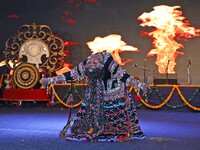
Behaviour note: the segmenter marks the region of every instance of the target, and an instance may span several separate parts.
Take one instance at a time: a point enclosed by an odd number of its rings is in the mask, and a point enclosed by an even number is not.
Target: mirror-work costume
[[[112,55],[105,52],[100,52],[102,53],[97,53],[90,56],[84,61],[70,71],[63,74],[66,78],[66,80],[71,80],[84,79],[86,76],[88,80],[88,84],[82,104],[80,107],[72,124],[65,133],[65,137],[67,140],[96,142],[99,141],[108,141],[112,142],[119,141],[128,141],[134,139],[141,139],[145,138],[145,137],[141,130],[136,111],[136,107],[133,101],[132,95],[129,91],[129,86],[134,86],[137,88],[139,82],[140,81],[136,80],[123,70],[113,59]],[[92,57],[99,60],[97,65],[92,69],[88,66],[87,61]]]

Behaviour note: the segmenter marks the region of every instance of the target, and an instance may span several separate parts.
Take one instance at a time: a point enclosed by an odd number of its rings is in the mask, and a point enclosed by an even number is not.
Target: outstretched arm
[[[66,80],[80,80],[84,79],[85,75],[84,71],[85,73],[85,68],[86,60],[82,62],[71,70],[70,71],[63,74],[66,78]]]
[[[133,77],[126,72],[122,67],[120,67],[118,63],[114,61],[113,57],[109,53],[109,57],[108,57],[106,62],[105,64],[105,68],[110,74],[111,78],[115,78],[119,79],[127,85],[125,86],[133,86],[139,90],[140,88],[143,92],[143,94],[147,94],[148,87],[145,83],[141,82],[140,82],[138,78]]]
[[[85,76],[84,72],[85,70],[85,66],[87,59],[86,60],[82,62],[71,70],[67,72],[60,75],[46,78],[42,78],[40,81],[41,84],[42,82],[43,86],[47,87],[50,84],[61,83],[65,83],[69,80],[82,80]]]

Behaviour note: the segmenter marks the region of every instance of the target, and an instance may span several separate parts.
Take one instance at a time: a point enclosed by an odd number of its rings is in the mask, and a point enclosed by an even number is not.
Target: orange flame
[[[0,63],[0,67],[4,66],[5,65],[6,65],[5,59],[4,61],[1,61]]]
[[[9,59],[8,64],[12,69],[14,67],[14,63],[10,60]],[[0,67],[1,67],[5,65],[6,65],[6,61],[4,60],[0,62]],[[16,66],[20,64],[19,63],[17,64],[16,65]]]
[[[70,67],[71,69],[72,64],[64,63],[62,68],[61,69],[56,71],[57,76],[58,75],[62,75],[62,74],[67,72],[71,70]]]
[[[60,75],[71,70],[70,67],[71,69],[72,64],[64,63],[62,68],[61,69],[56,71],[56,74],[59,75]],[[6,61],[5,60],[0,62],[0,67],[4,66],[5,64],[6,66]],[[10,59],[8,63],[11,67],[12,68],[13,68],[13,64],[14,65],[11,61]],[[13,73],[13,69],[12,69],[11,69],[9,74],[12,75]],[[17,63],[16,65],[18,65]]]
[[[121,36],[116,34],[112,34],[103,38],[99,37],[95,37],[95,39],[93,41],[87,42],[88,47],[90,48],[92,53],[102,52],[105,51],[111,54],[112,55],[114,60],[120,64],[118,65],[125,65],[126,63],[131,61],[129,58],[126,62],[122,62],[122,60],[119,54],[120,52],[127,51],[140,51],[137,48],[126,44],[125,42],[121,40]]]
[[[175,39],[179,39],[178,40],[182,39],[191,38],[197,36],[199,36],[199,32],[200,30],[190,26],[189,22],[184,19],[186,18],[182,16],[182,11],[176,10],[177,9],[181,7],[179,6],[172,6],[172,7],[164,5],[159,5],[161,6],[155,6],[153,11],[149,13],[143,13],[140,17],[139,15],[138,20],[142,21],[141,26],[145,27],[146,26],[153,27],[156,29],[151,32],[147,34],[154,39],[153,43],[154,49],[150,50],[150,52],[146,55],[148,56],[152,56],[157,55],[157,59],[155,63],[158,65],[158,69],[159,73],[166,73],[166,71],[169,73],[173,74],[175,73],[174,69],[176,64],[175,60],[179,54],[183,54],[183,52],[178,52],[177,50],[184,47],[183,46],[182,44],[176,42]]]
[[[8,61],[8,65],[12,68],[14,67],[14,63],[10,60]],[[1,67],[5,65],[6,65],[6,61],[4,60],[0,62],[0,67]],[[11,69],[10,70],[9,74],[12,75],[13,73],[13,69]],[[16,65],[20,65],[18,64],[20,63],[16,64]]]

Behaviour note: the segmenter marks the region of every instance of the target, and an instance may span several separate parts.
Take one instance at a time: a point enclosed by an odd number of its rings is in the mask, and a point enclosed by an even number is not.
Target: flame
[[[74,41],[64,41],[64,47],[67,47],[77,45],[78,43]]]
[[[10,18],[17,19],[20,17],[16,14],[11,14],[6,17]]]
[[[64,63],[62,68],[60,70],[56,71],[57,76],[58,75],[62,75],[62,74],[71,70],[70,68],[72,65],[73,64]]]
[[[62,68],[61,69],[56,71],[56,74],[59,75],[60,75],[71,70],[70,67],[71,69],[72,64],[64,63]],[[5,60],[0,62],[0,67],[4,66],[5,64],[6,66],[6,61]],[[14,65],[11,61],[10,59],[8,63],[11,67],[12,68],[13,68],[13,64]],[[13,73],[13,69],[12,69],[11,69],[9,74],[12,75]],[[16,65],[20,65],[18,64],[20,63],[16,64]]]
[[[0,63],[0,67],[4,66],[5,65],[6,65],[5,59],[4,61],[1,61]]]
[[[9,59],[8,64],[12,69],[14,67],[14,63],[10,60]],[[0,62],[0,67],[1,67],[5,65],[6,65],[6,61],[4,60]],[[19,63],[17,64],[16,65],[16,66],[20,64]]]
[[[153,43],[154,49],[150,50],[150,52],[146,55],[148,56],[152,56],[157,55],[157,59],[155,63],[158,65],[158,69],[159,73],[166,73],[166,71],[169,73],[174,74],[175,72],[174,70],[176,63],[175,61],[179,54],[185,54],[182,52],[178,52],[177,50],[184,47],[183,46],[183,45],[175,41],[175,39],[179,40],[199,36],[199,29],[195,29],[194,27],[190,27],[190,25],[188,21],[186,21],[184,16],[182,16],[182,11],[176,10],[180,8],[180,6],[172,6],[172,7],[164,5],[159,5],[161,6],[155,6],[153,11],[149,13],[143,13],[140,17],[139,15],[138,20],[142,21],[141,26],[143,27],[147,26],[156,28],[153,31],[148,33],[149,36],[153,38]]]
[[[112,55],[114,60],[120,64],[118,65],[125,65],[126,63],[131,61],[129,58],[128,61],[124,62],[122,62],[122,60],[119,54],[120,52],[127,51],[140,51],[137,48],[129,45],[123,41],[121,40],[121,36],[116,34],[112,34],[102,38],[100,37],[95,37],[95,39],[93,41],[87,42],[87,44],[90,49],[92,53],[102,52],[105,51],[111,54]]]
[[[14,67],[14,63],[10,60],[8,61],[8,65],[12,68]],[[6,66],[6,61],[4,60],[0,62],[0,67],[4,66],[5,64]],[[13,69],[11,69],[10,70],[9,74],[12,75],[13,73]],[[16,66],[20,64],[19,62],[17,65],[16,63]]]
[[[75,14],[84,8],[85,10],[87,6],[88,8],[88,4],[86,7],[85,3],[88,3],[93,4],[97,3],[97,0],[83,0],[85,1],[81,0],[68,0],[66,1],[67,3],[67,10],[63,13],[65,14],[60,17],[61,21],[65,22],[70,25],[76,25],[77,23],[78,22],[74,19],[73,19]],[[85,5],[84,6],[84,7],[81,6]]]

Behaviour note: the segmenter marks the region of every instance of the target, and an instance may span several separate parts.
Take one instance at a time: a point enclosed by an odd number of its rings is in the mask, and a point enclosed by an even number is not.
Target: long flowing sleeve
[[[82,80],[85,76],[85,72],[84,74],[85,70],[85,66],[86,60],[82,62],[71,70],[65,73],[64,74],[65,78],[66,76],[66,80]]]
[[[130,75],[121,67],[119,65],[117,62],[115,62],[111,54],[105,54],[107,55],[106,58],[105,66],[105,70],[108,70],[106,71],[110,73],[106,73],[109,74],[110,78],[115,78],[119,79],[123,82],[127,84],[125,85],[131,85],[137,87],[139,83],[139,80],[135,79]]]

